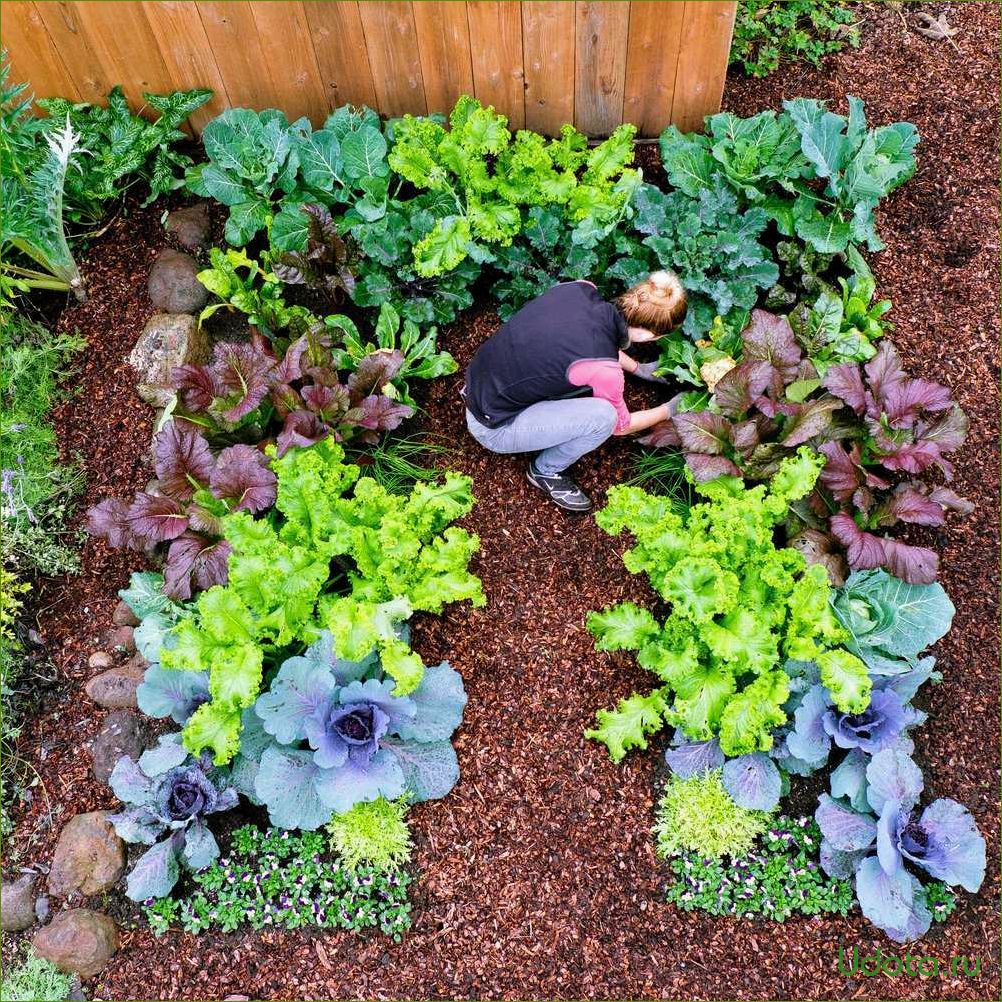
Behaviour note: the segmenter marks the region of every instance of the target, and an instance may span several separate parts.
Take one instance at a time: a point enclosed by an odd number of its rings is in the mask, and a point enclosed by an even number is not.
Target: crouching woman
[[[679,327],[686,313],[686,296],[678,277],[662,270],[610,303],[602,299],[593,283],[583,280],[558,284],[525,305],[479,348],[467,369],[464,390],[467,428],[480,445],[495,453],[537,453],[528,465],[527,479],[559,507],[577,513],[591,508],[591,499],[566,472],[573,463],[614,435],[627,435],[645,430],[670,417],[667,404],[631,413],[624,402],[624,372],[652,382],[665,382],[654,375],[655,362],[640,364],[624,352],[632,344],[652,341]]]

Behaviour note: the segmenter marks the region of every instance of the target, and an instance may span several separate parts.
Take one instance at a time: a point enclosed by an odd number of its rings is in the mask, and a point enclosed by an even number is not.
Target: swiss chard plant
[[[595,518],[610,535],[629,530],[637,542],[622,557],[630,572],[646,574],[656,593],[671,606],[663,623],[650,612],[628,602],[589,616],[588,625],[601,651],[637,650],[639,664],[656,675],[662,684],[648,695],[636,694],[622,701],[614,711],[599,711],[597,727],[586,734],[605,743],[614,761],[620,761],[631,747],[647,748],[647,737],[671,723],[690,740],[705,741],[716,738],[725,755],[740,756],[772,748],[774,731],[788,720],[784,707],[790,694],[789,662],[814,661],[838,706],[845,712],[862,712],[868,704],[871,686],[863,661],[838,646],[848,638],[829,607],[831,591],[822,568],[810,568],[795,550],[776,548],[773,529],[785,516],[791,502],[809,493],[820,470],[821,459],[804,448],[782,462],[770,485],[745,489],[738,478],[723,477],[696,487],[708,499],[678,515],[668,501],[632,487],[613,487],[607,505]]]
[[[156,482],[152,488],[135,493],[131,502],[115,497],[106,498],[88,511],[88,528],[91,534],[107,540],[111,546],[150,551],[163,544],[166,548],[164,592],[170,599],[189,600],[194,592],[225,582],[230,543],[221,538],[222,517],[232,511],[263,512],[275,502],[277,481],[267,456],[248,444],[231,445],[215,455],[202,436],[171,421],[158,433],[154,445]]]
[[[421,191],[431,192],[451,205],[448,214],[439,218],[414,246],[414,266],[419,276],[430,277],[451,271],[469,256],[482,261],[491,259],[492,246],[509,244],[521,230],[523,209],[535,205],[557,205],[581,231],[598,229],[618,222],[640,180],[640,171],[628,168],[633,158],[633,126],[622,125],[599,146],[589,150],[586,137],[571,126],[564,126],[558,139],[549,139],[525,129],[512,136],[506,118],[465,94],[458,100],[449,117],[449,128],[430,118],[405,117],[394,122],[389,162],[394,171]]]
[[[160,737],[157,746],[144,752],[137,761],[128,756],[121,757],[113,769],[109,782],[114,793],[126,805],[123,811],[109,815],[108,819],[122,840],[150,846],[139,859],[128,876],[127,895],[135,902],[167,896],[177,882],[182,867],[192,871],[203,870],[219,856],[219,847],[206,822],[207,816],[234,808],[238,801],[238,792],[231,783],[228,770],[215,768],[208,754],[194,760],[183,747],[177,733]]]
[[[414,611],[440,612],[446,603],[469,600],[478,605],[484,602],[480,581],[468,571],[468,563],[480,544],[477,537],[449,523],[467,513],[473,505],[468,478],[449,473],[442,484],[419,484],[407,495],[391,494],[344,459],[343,448],[329,437],[313,447],[296,449],[271,462],[279,481],[276,508],[257,521],[246,512],[234,512],[222,518],[222,531],[229,546],[228,583],[203,592],[166,638],[160,652],[162,667],[192,672],[208,671],[209,701],[199,705],[184,728],[185,745],[195,754],[211,748],[217,763],[229,762],[239,749],[243,713],[255,703],[266,671],[330,630],[338,658],[360,661],[377,649],[383,672],[396,682],[395,695],[404,696],[419,687],[424,665],[401,636],[401,627]]]
[[[186,176],[188,188],[202,197],[211,197],[230,208],[224,234],[231,245],[241,247],[269,225],[272,247],[279,251],[305,250],[309,236],[309,222],[298,206],[307,203],[353,203],[356,211],[374,219],[384,213],[389,171],[386,160],[387,145],[377,115],[366,109],[357,111],[346,106],[335,111],[320,130],[313,130],[307,117],[290,123],[282,112],[271,108],[260,112],[243,108],[229,108],[207,125],[201,137],[208,160],[189,169]]]
[[[932,549],[903,542],[885,534],[899,523],[933,526],[943,525],[948,511],[971,512],[971,504],[948,487],[935,485],[920,476],[937,466],[948,482],[954,469],[948,457],[965,443],[969,422],[962,409],[952,400],[948,386],[906,375],[894,345],[885,340],[876,355],[863,366],[847,363],[830,367],[822,383],[826,390],[846,405],[843,437],[817,446],[826,461],[817,489],[807,505],[798,506],[797,513],[802,525],[829,538],[816,540],[819,550],[844,549],[846,562],[851,570],[882,567],[908,583],[930,583],[938,573],[938,556]]]

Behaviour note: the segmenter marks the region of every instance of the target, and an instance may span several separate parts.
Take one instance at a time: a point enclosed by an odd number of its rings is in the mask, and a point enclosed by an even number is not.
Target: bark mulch
[[[931,719],[916,736],[929,794],[955,797],[971,807],[989,843],[988,878],[978,897],[963,896],[956,914],[916,949],[921,954],[981,956],[981,977],[847,979],[835,969],[839,945],[867,952],[894,947],[862,919],[795,919],[779,926],[685,914],[666,906],[650,835],[655,748],[613,767],[602,748],[581,737],[596,711],[649,681],[628,657],[596,654],[583,625],[586,612],[626,598],[650,598],[619,561],[620,544],[603,535],[590,518],[568,518],[551,507],[525,482],[522,459],[490,456],[465,437],[458,374],[431,387],[424,425],[458,444],[450,464],[473,475],[478,504],[466,523],[482,537],[478,567],[490,601],[482,611],[460,606],[416,623],[415,644],[428,662],[447,657],[463,673],[470,701],[457,744],[463,779],[446,800],[417,807],[412,814],[418,841],[415,927],[402,945],[343,934],[283,933],[153,937],[140,923],[124,932],[123,948],[91,986],[94,998],[221,998],[232,992],[255,998],[999,998],[998,801],[999,777],[998,570],[998,7],[992,3],[929,5],[935,14],[949,6],[958,50],[905,32],[897,12],[868,5],[862,49],[831,59],[821,71],[793,68],[764,81],[729,80],[724,106],[746,115],[798,95],[830,97],[841,110],[848,92],[864,97],[872,122],[911,119],[922,130],[921,168],[880,214],[888,249],[873,259],[882,294],[894,300],[895,338],[916,374],[948,382],[972,419],[970,440],[958,463],[956,488],[977,502],[975,515],[927,538],[943,553],[943,581],[958,608],[953,631],[937,650],[945,680],[925,698]],[[123,361],[151,310],[143,284],[161,233],[154,211],[119,221],[87,258],[92,300],[66,310],[62,323],[88,334],[91,346],[79,376],[80,394],[58,413],[64,449],[81,453],[88,472],[88,501],[144,485],[152,414],[133,394],[131,373]],[[80,746],[99,728],[101,712],[82,695],[88,657],[108,624],[116,593],[140,559],[87,543],[82,576],[46,586],[40,623],[64,682],[25,734],[21,750],[39,771],[58,816],[53,830],[40,824],[45,798],[40,795],[17,827],[19,862],[48,863],[57,829],[73,813],[113,805],[113,798],[91,778]],[[580,479],[596,496],[631,474],[634,445],[617,440],[579,465]],[[446,332],[442,341],[463,365],[498,321],[483,310]]]

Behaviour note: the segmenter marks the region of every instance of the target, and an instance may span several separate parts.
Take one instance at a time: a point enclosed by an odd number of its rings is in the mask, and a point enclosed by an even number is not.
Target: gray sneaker
[[[527,477],[528,481],[549,496],[554,503],[565,510],[573,512],[586,512],[592,507],[592,502],[589,496],[569,477],[562,473],[553,475],[543,475],[536,469],[535,462],[531,461],[527,470]]]

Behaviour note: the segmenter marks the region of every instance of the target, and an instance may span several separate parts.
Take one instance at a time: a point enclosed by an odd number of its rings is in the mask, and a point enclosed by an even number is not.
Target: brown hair
[[[687,311],[687,301],[685,289],[677,275],[670,271],[659,271],[653,273],[645,280],[629,289],[615,300],[630,326],[645,327],[659,337],[668,334],[683,322]]]

